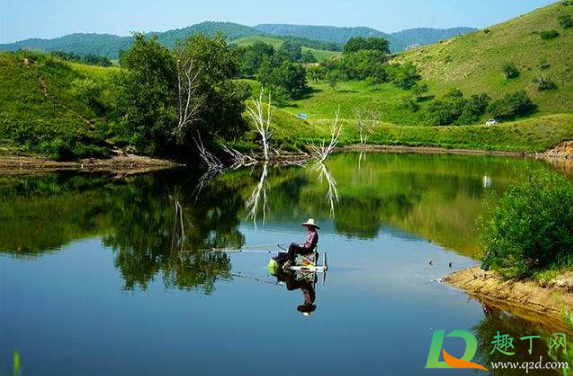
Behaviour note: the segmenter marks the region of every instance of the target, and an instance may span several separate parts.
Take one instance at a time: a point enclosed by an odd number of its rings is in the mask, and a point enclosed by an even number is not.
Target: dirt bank
[[[65,170],[106,171],[136,173],[176,167],[181,165],[171,161],[141,156],[131,155],[113,156],[108,159],[83,159],[75,161],[56,161],[38,157],[10,156],[0,156],[0,174],[13,174]]]
[[[484,272],[478,265],[461,271],[455,272],[444,278],[444,282],[461,289],[481,302],[500,309],[506,310],[526,319],[546,326],[563,328],[563,315],[566,307],[573,308],[573,273],[566,274],[546,283],[531,281],[504,281],[492,272]]]

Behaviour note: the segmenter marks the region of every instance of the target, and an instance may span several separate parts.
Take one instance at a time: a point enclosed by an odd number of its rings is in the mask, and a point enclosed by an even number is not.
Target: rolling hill
[[[390,40],[392,51],[401,51],[414,44],[420,45],[430,43],[473,30],[468,28],[460,28],[440,30],[434,29],[417,29],[405,30],[398,33],[386,34],[376,30],[362,27],[354,28],[344,28],[321,26],[263,25],[252,27],[229,22],[215,22],[207,21],[184,28],[171,30],[163,32],[149,32],[148,35],[156,35],[160,43],[170,48],[174,46],[178,39],[183,39],[189,35],[196,33],[202,33],[213,36],[216,32],[223,32],[229,41],[255,36],[264,37],[272,37],[284,40],[297,40],[302,46],[316,50],[333,51],[338,51],[345,42],[352,36],[381,36]],[[104,34],[76,33],[53,39],[44,39],[34,38],[12,43],[0,44],[0,51],[15,51],[21,49],[73,52],[82,55],[90,54],[114,58],[118,57],[120,51],[129,48],[132,42],[132,36],[121,37],[116,35]]]
[[[458,88],[467,95],[485,92],[493,98],[498,98],[509,92],[520,90],[526,90],[537,105],[540,114],[573,112],[573,28],[563,28],[557,18],[564,13],[573,16],[573,5],[567,2],[561,2],[534,11],[497,25],[440,43],[408,51],[399,56],[397,60],[414,62],[420,69],[424,80],[429,83],[431,94],[440,95],[453,88]],[[519,76],[508,80],[502,72],[503,66],[508,63],[514,65],[519,71]],[[540,78],[553,82],[557,89],[540,91],[536,82]],[[549,30],[555,30],[560,34],[556,37],[548,40],[541,37],[540,33]]]
[[[375,29],[366,27],[345,27],[323,26],[297,25],[279,24],[263,24],[253,27],[256,29],[267,34],[308,38],[321,41],[332,42],[342,45],[352,37],[382,37],[386,39],[390,42],[390,47],[392,52],[396,52],[403,51],[412,46],[429,44],[444,40],[476,30],[475,28],[461,27],[445,29],[419,28],[405,30],[393,33],[385,33]]]

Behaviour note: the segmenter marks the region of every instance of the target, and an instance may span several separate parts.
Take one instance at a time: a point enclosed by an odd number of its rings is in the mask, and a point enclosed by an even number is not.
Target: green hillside
[[[106,117],[108,110],[106,99],[113,95],[112,75],[118,68],[108,68],[64,62],[47,55],[0,53],[0,139],[0,148],[4,154],[39,154],[55,158],[63,158],[71,156],[88,157],[98,157],[108,155],[111,146],[105,140],[107,125]],[[85,92],[101,88],[101,100],[96,103],[88,103],[83,100]]]
[[[398,60],[414,62],[420,69],[424,80],[430,84],[430,94],[440,95],[453,88],[458,88],[467,95],[481,93],[486,93],[493,98],[497,98],[508,92],[525,89],[537,105],[540,114],[573,112],[573,28],[563,28],[558,21],[558,17],[563,14],[573,15],[573,5],[563,5],[566,3],[557,3],[497,25],[441,43],[409,51],[400,56]],[[505,78],[502,72],[503,65],[508,63],[513,64],[519,71],[519,77],[511,79]],[[535,82],[539,77],[554,82],[558,89],[539,91]],[[540,33],[549,30],[556,30],[559,34],[555,39],[543,40]]]
[[[283,44],[284,40],[277,37],[265,36],[259,35],[254,36],[249,36],[237,39],[232,41],[231,44],[246,46],[254,44],[256,42],[261,42],[272,45],[275,48],[279,48]],[[324,50],[312,48],[303,45],[302,50],[303,52],[307,51],[311,51],[317,59],[318,61],[322,61],[329,60],[334,57],[336,58],[341,56],[341,52],[337,51]]]

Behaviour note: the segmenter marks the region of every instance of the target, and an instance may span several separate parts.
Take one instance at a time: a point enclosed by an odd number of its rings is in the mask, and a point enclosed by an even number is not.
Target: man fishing
[[[319,238],[317,230],[321,228],[315,223],[315,219],[310,218],[304,223],[301,225],[307,229],[307,238],[303,244],[291,243],[288,250],[287,255],[287,260],[283,266],[285,269],[290,267],[295,264],[295,260],[297,255],[307,255],[313,253],[317,245]],[[317,257],[316,263],[318,260],[318,252]]]

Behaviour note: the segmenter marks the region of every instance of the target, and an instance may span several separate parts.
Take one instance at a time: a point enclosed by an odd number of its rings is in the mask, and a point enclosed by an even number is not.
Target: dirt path
[[[564,328],[563,317],[565,309],[573,307],[573,273],[562,276],[542,286],[540,282],[528,281],[521,282],[509,281],[504,281],[493,273],[483,271],[478,265],[461,271],[455,272],[444,278],[444,282],[465,291],[471,296],[489,305],[506,310],[526,319],[548,326],[558,326]]]

